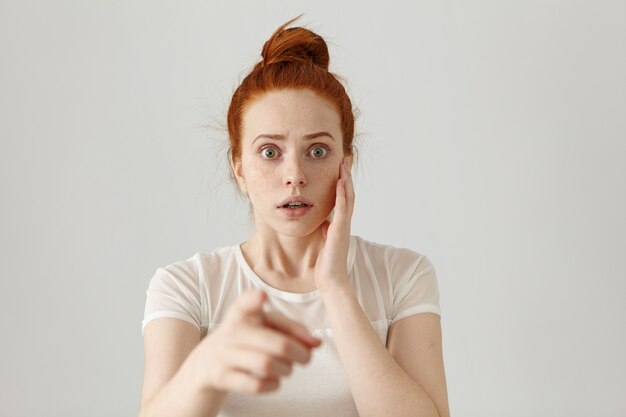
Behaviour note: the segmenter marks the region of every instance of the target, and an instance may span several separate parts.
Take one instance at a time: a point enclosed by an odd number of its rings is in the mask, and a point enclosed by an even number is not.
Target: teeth
[[[288,203],[284,206],[289,207],[298,207],[305,206],[306,204],[299,202],[290,202],[292,203]]]

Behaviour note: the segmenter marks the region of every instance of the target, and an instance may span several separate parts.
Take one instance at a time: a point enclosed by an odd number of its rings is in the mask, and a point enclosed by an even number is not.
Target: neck
[[[287,236],[274,233],[261,233],[257,232],[246,242],[241,245],[242,250],[248,261],[255,270],[271,271],[286,279],[298,279],[309,275],[313,271],[318,257],[324,245],[324,241],[321,230],[319,228],[309,235],[300,237]]]

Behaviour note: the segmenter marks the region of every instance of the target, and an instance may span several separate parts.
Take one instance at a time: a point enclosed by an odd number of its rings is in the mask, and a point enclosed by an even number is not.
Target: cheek
[[[257,183],[259,178],[264,174],[264,170],[262,168],[252,165],[248,165],[244,170],[244,175],[247,183]]]
[[[245,183],[247,197],[252,205],[254,210],[265,207],[268,204],[267,199],[271,197],[270,188],[270,179],[269,173],[260,166],[259,166],[244,160],[243,165],[242,173]]]
[[[270,189],[272,181],[275,175],[271,167],[258,164],[248,163],[245,167],[243,172],[249,193],[256,194],[264,193]]]
[[[253,202],[274,196],[278,191],[282,190],[282,178],[277,172],[276,168],[270,164],[256,164],[252,161],[244,161],[244,168],[243,173],[246,180],[249,195]],[[321,199],[321,203],[326,207],[330,207],[334,206],[336,195],[336,184],[339,177],[339,166],[332,165],[309,168],[310,170],[306,173],[308,182],[307,190],[302,191],[305,194],[312,193],[311,197]]]
[[[324,193],[326,197],[326,203],[332,205],[334,204],[336,195],[336,187],[337,181],[339,177],[338,168],[336,169],[333,167],[322,168],[318,174],[318,177],[321,181],[318,182]]]

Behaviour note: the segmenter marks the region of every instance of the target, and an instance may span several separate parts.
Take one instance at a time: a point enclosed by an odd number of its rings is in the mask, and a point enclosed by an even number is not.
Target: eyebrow
[[[330,133],[326,132],[318,132],[314,133],[308,134],[302,137],[306,140],[309,140],[317,138],[322,136],[326,136],[330,137],[334,142],[335,140],[334,138]],[[281,134],[260,134],[252,141],[252,145],[258,139],[263,137],[271,139],[280,140],[285,140],[285,136]]]

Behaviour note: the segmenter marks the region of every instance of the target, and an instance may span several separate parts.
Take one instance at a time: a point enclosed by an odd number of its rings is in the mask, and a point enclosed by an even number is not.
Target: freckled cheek
[[[272,188],[272,184],[276,181],[276,175],[275,171],[268,167],[253,165],[255,164],[249,164],[244,170],[244,176],[250,192],[258,193],[259,191],[263,192]]]
[[[248,197],[256,210],[266,210],[273,206],[278,201],[274,201],[277,197],[276,192],[277,188],[276,179],[276,174],[270,169],[247,162],[247,165],[244,165],[243,174],[246,184]]]
[[[244,164],[244,175],[248,188],[248,192],[254,200],[262,199],[274,196],[278,190],[280,191],[283,184],[283,178],[277,171],[275,167],[268,164],[255,164],[249,161]],[[304,194],[316,199],[324,206],[329,207],[334,206],[336,195],[336,184],[339,177],[339,168],[334,166],[314,168],[309,167],[305,173],[308,181],[307,189]]]
[[[325,205],[329,206],[333,206],[335,201],[336,195],[336,187],[337,181],[339,177],[337,170],[330,168],[326,168],[319,172],[317,177],[323,180],[319,182],[321,190],[323,190],[325,199]]]

